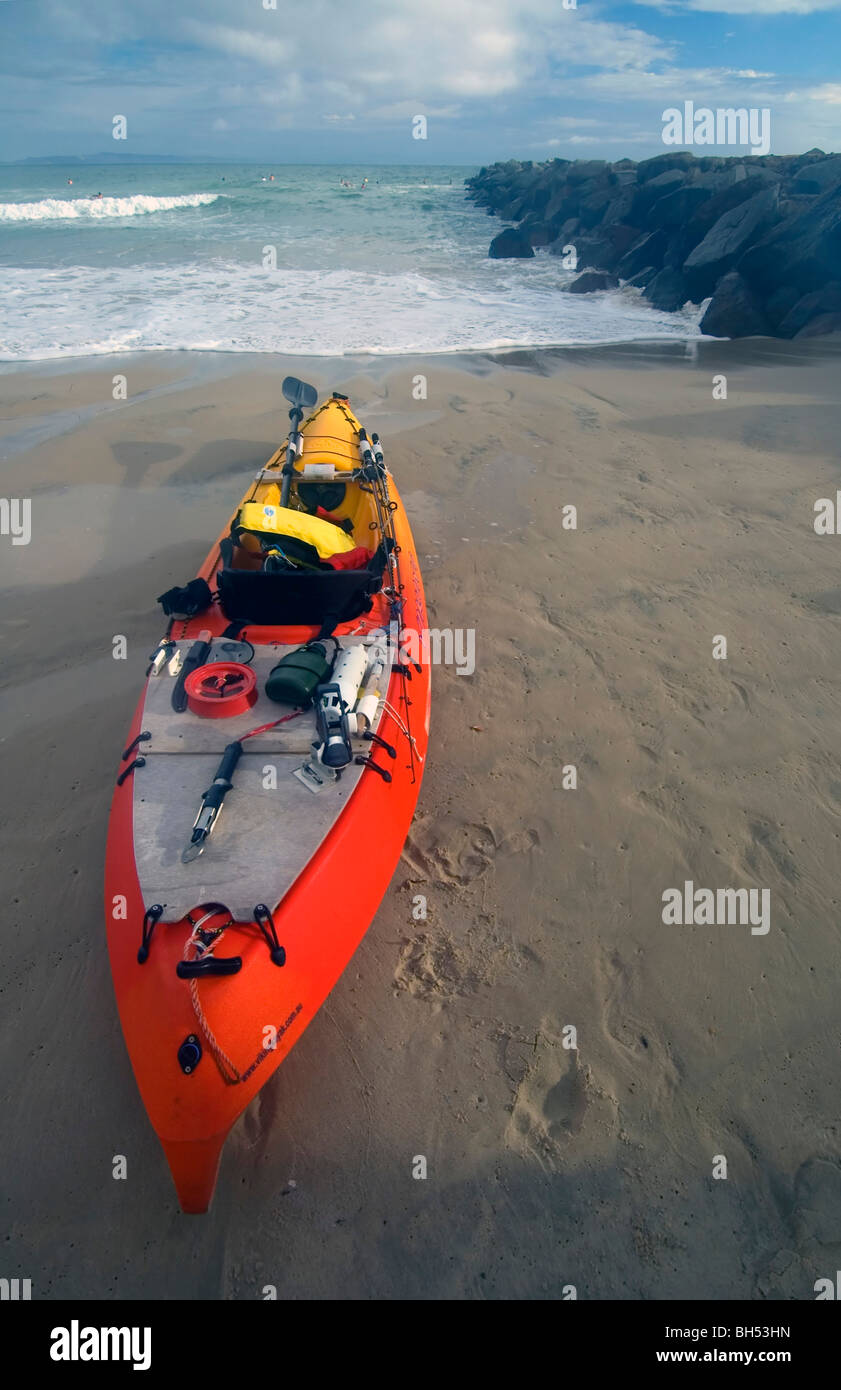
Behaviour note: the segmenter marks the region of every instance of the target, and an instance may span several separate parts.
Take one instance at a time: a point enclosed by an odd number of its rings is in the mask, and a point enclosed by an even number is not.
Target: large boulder
[[[491,242],[488,253],[489,258],[527,258],[534,257],[534,250],[528,238],[519,228],[509,227],[500,232]]]
[[[721,216],[744,203],[768,187],[779,185],[779,178],[760,170],[749,176],[745,167],[741,166],[744,172],[744,178],[731,181],[715,192],[709,200],[696,208],[692,215],[692,222],[701,229],[702,235],[714,225]]]
[[[668,239],[664,230],[660,229],[645,234],[632,245],[617,266],[617,273],[623,279],[628,279],[646,266],[653,265],[658,269],[662,267],[663,259],[668,243]]]
[[[555,232],[553,228],[544,222],[535,221],[522,224],[520,229],[533,248],[548,246],[555,238]]]
[[[722,274],[732,269],[741,255],[778,217],[779,190],[775,186],[767,188],[720,217],[703,239],[688,255],[684,267],[692,299],[699,300],[710,294]]]
[[[794,170],[798,171],[805,165],[827,157],[827,153],[818,147],[813,147],[802,155],[792,157],[791,163]]]
[[[578,265],[582,268],[598,270],[613,271],[620,257],[618,252],[609,239],[600,235],[577,235],[570,244],[574,245],[577,256]]]
[[[682,269],[687,258],[691,252],[703,237],[703,230],[691,221],[677,228],[667,230],[669,234],[667,246],[663,256],[662,263],[664,268]]]
[[[748,178],[747,168],[743,163],[732,160],[726,167],[698,173],[693,182],[695,186],[710,190],[714,196],[728,188],[735,183],[743,181]]]
[[[648,266],[625,282],[627,285],[643,289],[652,281],[659,272],[654,267]]]
[[[544,219],[553,225],[558,225],[573,216],[577,217],[579,209],[579,197],[573,193],[566,183],[553,192],[543,212]]]
[[[635,187],[632,183],[611,190],[611,199],[605,210],[603,219],[604,223],[623,222],[629,218],[635,195]]]
[[[779,325],[801,298],[800,292],[794,286],[784,285],[772,293],[765,302],[764,309],[770,324],[777,334]]]
[[[812,162],[801,168],[791,190],[796,194],[822,194],[841,183],[841,155],[835,155],[830,157]]]
[[[599,235],[609,241],[616,250],[620,256],[624,256],[630,248],[638,242],[640,237],[640,229],[620,222],[611,224],[604,223],[599,230]]]
[[[564,221],[558,229],[557,234],[557,240],[564,243],[568,242],[575,235],[581,231],[581,227],[580,220],[576,217],[570,217]]]
[[[613,189],[606,185],[601,188],[596,189],[581,199],[579,206],[579,214],[582,224],[588,229],[596,226],[602,219],[612,199]]]
[[[841,333],[841,312],[821,314],[814,318],[795,335],[797,339],[809,337],[827,336]]]
[[[638,239],[638,230],[618,224],[600,227],[595,233],[575,235],[570,242],[559,238],[550,248],[553,254],[562,253],[564,245],[574,245],[578,258],[578,262],[581,267],[613,271],[630,246]]]
[[[716,287],[713,297],[700,323],[701,332],[716,337],[737,338],[766,335],[769,330],[768,321],[759,302],[748,284],[737,272],[730,272],[723,277]]]
[[[696,162],[694,155],[688,151],[674,151],[663,153],[640,162],[637,166],[637,176],[640,183],[647,183],[667,171],[676,170],[691,170]]]
[[[827,283],[838,278],[841,264],[841,191],[832,188],[825,194],[793,212],[778,226],[770,230],[744,253],[738,265],[740,272],[760,291],[767,294],[785,284],[792,284],[804,294],[821,288]]]
[[[669,312],[679,309],[689,298],[685,277],[679,270],[665,268],[658,272],[646,287],[644,297],[654,308]]]
[[[618,287],[619,282],[616,276],[604,272],[588,271],[581,275],[568,286],[563,287],[567,292],[576,294],[607,290]]]
[[[529,215],[536,217],[543,212],[552,194],[552,189],[548,186],[544,185],[531,188],[524,195],[524,200],[527,204]]]
[[[817,318],[828,314],[841,313],[841,282],[836,280],[826,285],[820,290],[811,292],[800,298],[779,323],[777,333],[784,338],[795,338]]]
[[[684,186],[661,197],[649,208],[646,224],[649,228],[681,226],[690,219],[700,206],[711,198],[712,190],[693,185]]]
[[[638,225],[645,225],[650,208],[661,198],[676,191],[689,181],[690,175],[683,169],[670,169],[654,177],[636,188],[628,219]]]
[[[607,174],[610,167],[607,161],[599,159],[575,162],[566,170],[569,183],[579,184],[595,178],[599,178]]]

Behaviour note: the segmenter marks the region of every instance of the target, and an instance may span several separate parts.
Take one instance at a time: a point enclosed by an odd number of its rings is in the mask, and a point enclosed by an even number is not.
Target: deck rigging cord
[[[214,903],[196,923],[188,913],[193,929],[185,944],[182,958],[185,963],[210,959],[228,927],[233,926],[233,920],[223,906]],[[198,991],[198,978],[192,977],[189,982],[192,1007],[199,1027],[215,1060],[220,1073],[227,1084],[237,1084],[242,1082],[241,1074],[221,1046],[212,1030],[202,1007]],[[214,928],[205,928],[203,923],[224,912],[229,919],[222,925]],[[195,955],[190,955],[191,949],[195,949]]]
[[[225,1083],[231,1085],[243,1083],[244,1078],[218,1041],[202,1008],[198,990],[199,976],[206,974],[237,974],[242,964],[240,956],[222,960],[213,956],[227,929],[236,925],[227,908],[221,904],[213,903],[208,905],[204,914],[196,923],[190,913],[186,915],[193,929],[185,944],[182,960],[177,970],[178,977],[189,979],[191,1001],[196,1019]],[[286,962],[286,952],[279,942],[276,928],[271,911],[265,904],[259,903],[253,908],[254,920],[269,950],[272,963],[282,967]],[[205,927],[205,923],[223,913],[227,919],[221,926]]]

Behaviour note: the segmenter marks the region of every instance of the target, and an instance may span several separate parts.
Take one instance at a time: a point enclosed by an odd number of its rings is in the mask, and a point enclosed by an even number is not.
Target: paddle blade
[[[292,376],[287,376],[282,383],[282,391],[285,398],[294,406],[307,410],[315,406],[317,399],[317,392],[316,388]]]

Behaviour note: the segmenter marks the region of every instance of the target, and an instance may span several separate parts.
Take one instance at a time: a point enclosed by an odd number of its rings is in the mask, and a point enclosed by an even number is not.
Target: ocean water
[[[0,166],[0,361],[31,361],[140,350],[267,351],[298,355],[399,354],[697,337],[697,308],[670,315],[653,310],[630,288],[589,297],[561,293],[575,275],[544,251],[530,261],[490,261],[486,249],[501,223],[465,201],[463,181],[473,169],[450,167],[388,167],[164,165],[83,166]]]

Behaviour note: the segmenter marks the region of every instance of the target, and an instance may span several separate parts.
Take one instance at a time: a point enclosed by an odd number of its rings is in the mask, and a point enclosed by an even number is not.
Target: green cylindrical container
[[[320,642],[312,642],[284,656],[272,670],[267,679],[265,690],[266,695],[275,702],[299,708],[305,708],[312,703],[317,686],[326,680],[332,668],[332,658],[328,657],[324,645]]]

